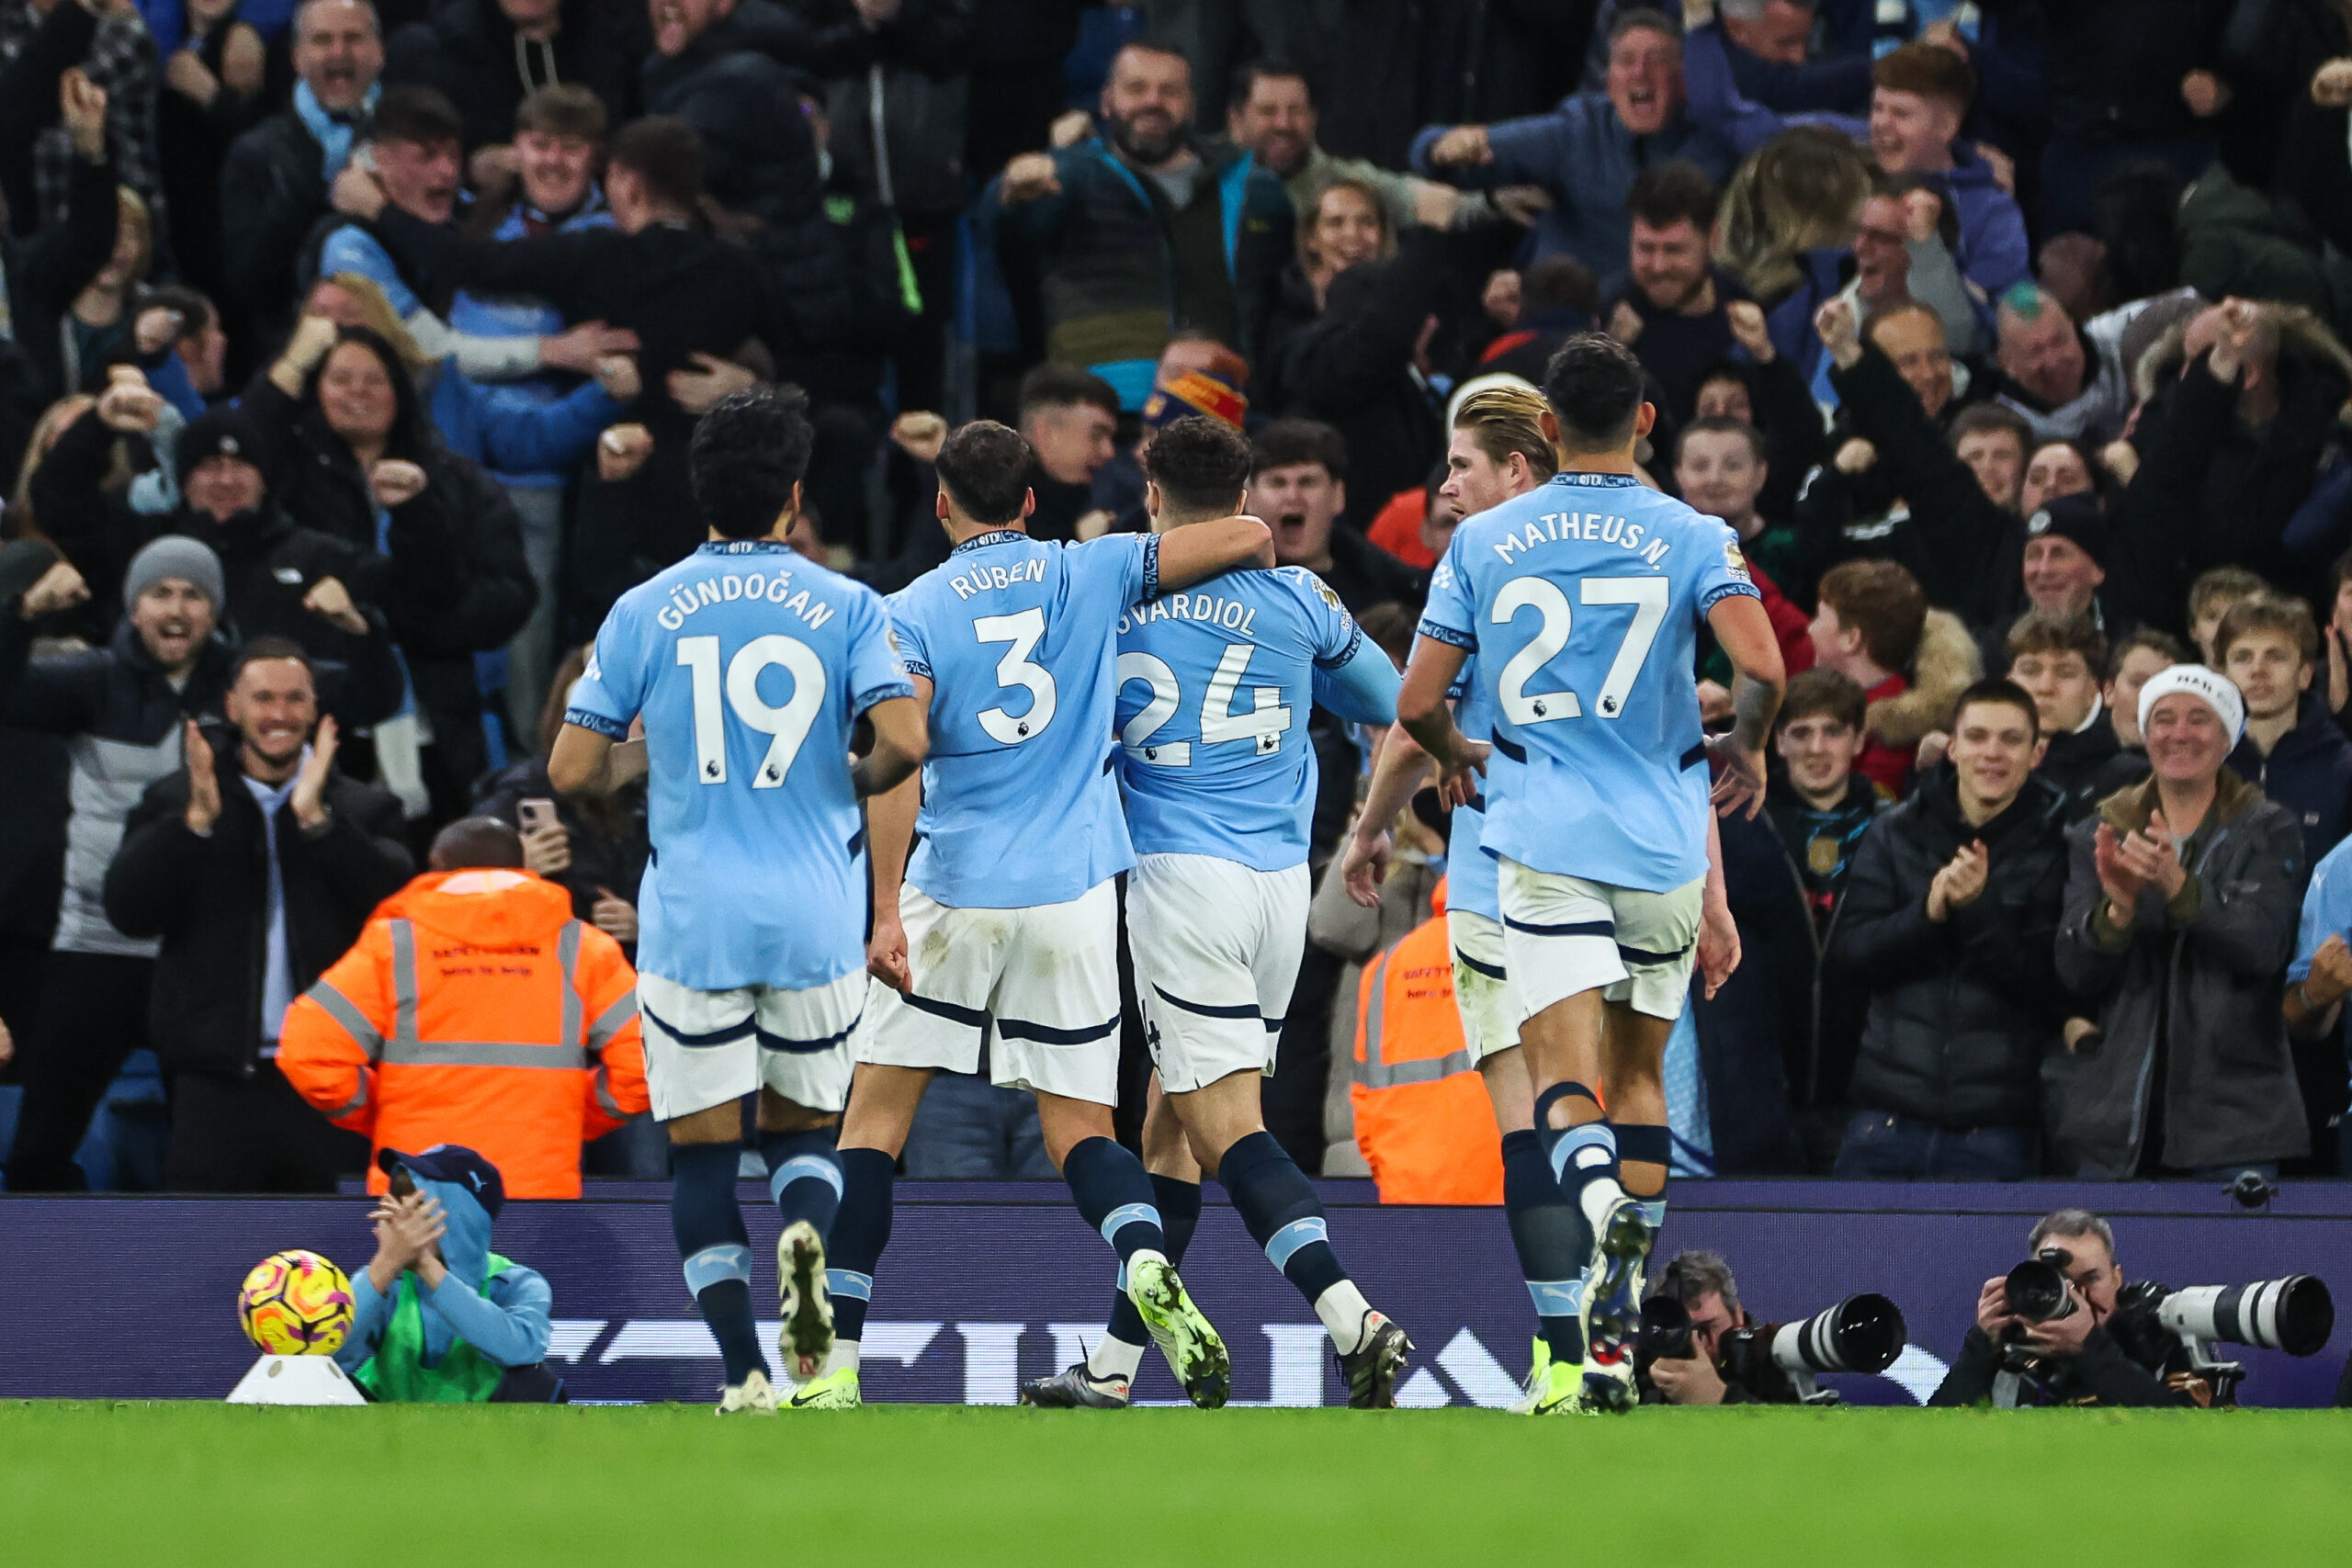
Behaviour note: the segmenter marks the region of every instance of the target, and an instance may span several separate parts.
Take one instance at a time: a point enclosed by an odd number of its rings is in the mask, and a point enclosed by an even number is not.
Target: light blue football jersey
[[[1353,723],[1393,723],[1397,678],[1387,655],[1370,645],[1334,592],[1304,568],[1235,570],[1131,609],[1118,620],[1117,717],[1129,829],[1136,852],[1210,855],[1268,872],[1305,863],[1318,771],[1306,721],[1316,700]]]
[[[639,970],[700,990],[725,990],[756,984],[799,990],[827,984],[863,966],[867,886],[862,816],[846,757],[854,718],[875,704],[914,692],[890,640],[888,617],[879,595],[772,540],[713,542],[624,594],[605,619],[584,674],[568,696],[567,721],[620,739],[641,715],[649,757],[649,828],[652,852],[639,895]]]
[[[1475,652],[1478,694],[1493,704],[1496,750],[1518,765],[1488,773],[1481,847],[1534,868],[1635,890],[1668,892],[1704,874],[1708,780],[1694,670],[1698,631],[1708,611],[1727,595],[1758,596],[1731,528],[1623,475],[1566,473],[1462,525],[1434,574],[1419,633]]]
[[[996,530],[966,540],[945,560],[887,602],[908,669],[934,682],[917,847],[906,879],[948,908],[1023,908],[1068,902],[1132,866],[1134,858],[1114,775],[1116,627],[1124,609],[1159,595],[1159,539],[1149,535],[1112,535],[1080,546],[1037,540],[1018,530]]]
[[[1461,910],[1500,922],[1497,862],[1481,849],[1485,820],[1484,799],[1498,786],[1497,772],[1513,765],[1504,754],[1497,752],[1490,756],[1476,804],[1457,806],[1452,811],[1446,855],[1446,902],[1449,910]],[[1474,740],[1490,741],[1494,733],[1493,708],[1476,682],[1477,658],[1474,655],[1464,668],[1461,682],[1455,691],[1455,723],[1464,735]]]

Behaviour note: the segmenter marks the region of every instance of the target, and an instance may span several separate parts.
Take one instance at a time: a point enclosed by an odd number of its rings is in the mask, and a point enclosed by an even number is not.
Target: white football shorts
[[[758,986],[716,992],[694,989],[652,975],[639,974],[638,992],[651,1111],[656,1119],[668,1122],[740,1099],[762,1087],[810,1110],[837,1112],[844,1109],[852,1074],[848,1043],[866,1001],[866,977],[861,969],[821,987],[796,991]]]
[[[1116,957],[1116,896],[1108,879],[1072,901],[1024,908],[952,908],[938,903],[910,882],[901,886],[900,913],[907,938],[910,984],[904,995],[875,980],[851,1049],[855,1062],[978,1072],[985,1037],[992,1082],[1115,1107],[1121,1006]]]
[[[1498,863],[1507,973],[1521,1021],[1583,991],[1600,989],[1605,1001],[1623,1003],[1654,1018],[1679,1019],[1688,997],[1702,908],[1704,877],[1662,894],[1629,889],[1534,869],[1503,856]]]
[[[1163,1091],[1180,1093],[1193,1091],[1245,1069],[1272,1076],[1280,1032],[1302,958],[1312,886],[1306,863],[1270,873],[1215,856],[1190,854],[1141,855],[1127,886],[1126,917],[1137,995]]]
[[[1473,1064],[1518,1046],[1521,1018],[1508,981],[1504,930],[1496,920],[1473,911],[1448,909],[1446,916],[1451,950],[1454,998],[1464,1039]]]

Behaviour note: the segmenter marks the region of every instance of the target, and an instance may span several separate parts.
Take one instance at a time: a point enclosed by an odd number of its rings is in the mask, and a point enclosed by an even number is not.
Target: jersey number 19
[[[707,786],[728,782],[726,715],[729,710],[745,728],[773,738],[752,782],[754,790],[781,787],[822,703],[827,673],[820,658],[809,647],[788,636],[771,633],[748,641],[727,663],[722,687],[718,636],[681,637],[676,646],[676,661],[691,672],[696,778]],[[767,703],[759,693],[759,678],[768,669],[780,664],[792,675],[791,698],[779,707]]]

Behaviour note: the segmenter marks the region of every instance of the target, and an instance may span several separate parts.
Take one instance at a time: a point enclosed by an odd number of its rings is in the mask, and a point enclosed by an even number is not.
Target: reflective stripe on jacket
[[[1357,1141],[1385,1203],[1498,1204],[1503,1200],[1499,1136],[1482,1079],[1470,1057],[1455,1008],[1451,951],[1442,913],[1410,932],[1364,970],[1360,985],[1351,1096]]]
[[[632,971],[614,939],[571,917],[568,892],[523,870],[477,869],[422,875],[378,908],[356,944],[288,1012],[277,1064],[306,1100],[341,1126],[370,1135],[379,1150],[457,1143],[477,1150],[500,1168],[510,1198],[578,1197],[581,1144],[649,1108]],[[382,1190],[386,1178],[370,1164],[370,1190]]]

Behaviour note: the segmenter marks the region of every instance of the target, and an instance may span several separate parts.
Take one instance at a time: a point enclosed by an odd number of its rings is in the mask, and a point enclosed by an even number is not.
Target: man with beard
[[[1611,334],[1629,345],[1665,396],[1666,407],[1679,424],[1690,419],[1705,373],[1731,352],[1736,342],[1727,307],[1747,297],[1736,279],[1709,265],[1709,243],[1719,202],[1713,184],[1696,165],[1678,160],[1645,167],[1635,179],[1624,203],[1633,221],[1628,270],[1604,288],[1600,316]]]
[[[172,1083],[173,1125],[165,1158],[165,1183],[175,1191],[334,1191],[337,1177],[366,1168],[367,1141],[334,1128],[271,1066],[285,1011],[356,941],[375,906],[406,883],[412,870],[398,799],[334,772],[338,730],[332,716],[322,719],[311,660],[284,638],[256,638],[232,666],[223,704],[232,731],[209,740],[193,719],[180,730],[186,766],[150,785],[130,817],[104,884],[104,911],[119,931],[159,943],[149,1008],[150,1029]]]
[[[1293,236],[1292,207],[1279,179],[1246,152],[1218,152],[1196,146],[1190,130],[1193,107],[1189,65],[1182,55],[1135,42],[1115,56],[1101,98],[1102,135],[1063,150],[1016,156],[982,198],[981,216],[993,229],[1017,301],[1027,286],[1036,289],[1048,359],[1088,367],[1118,389],[1123,408],[1138,411],[1151,388],[1158,355],[1173,337],[1188,330],[1235,346],[1253,361]]]

